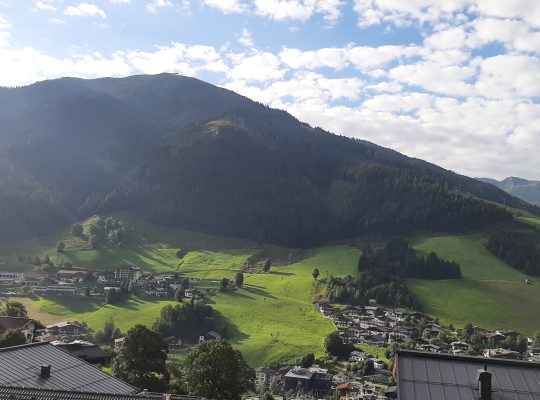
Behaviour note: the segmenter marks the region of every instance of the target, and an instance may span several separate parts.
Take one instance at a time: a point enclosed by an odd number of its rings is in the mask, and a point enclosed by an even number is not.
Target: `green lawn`
[[[86,322],[92,330],[101,330],[105,322],[110,319],[124,332],[136,324],[142,324],[151,327],[159,315],[162,306],[175,302],[151,298],[134,296],[128,300],[114,305],[104,305],[102,299],[97,300],[82,298],[42,298],[38,297],[28,298],[14,298],[10,299],[22,302],[27,308],[29,315],[45,324],[68,320],[76,320]]]
[[[480,236],[472,235],[464,235],[462,236],[446,236],[426,238],[413,247],[418,251],[425,254],[434,251],[443,259],[455,261],[461,265],[463,278],[475,280],[497,280],[523,282],[525,278],[524,274],[510,267],[490,252],[484,245]]]
[[[444,322],[459,326],[469,322],[487,328],[511,328],[529,335],[540,328],[540,282],[533,281],[533,285],[525,283],[525,275],[507,265],[489,252],[483,245],[482,237],[475,235],[462,235],[460,236],[450,236],[432,237],[421,240],[413,246],[420,252],[425,253],[434,251],[442,258],[458,262],[461,266],[463,279],[438,281],[428,280],[408,280],[408,285],[412,292],[416,295],[426,312],[440,318]]]
[[[234,292],[217,294],[212,300],[216,303],[212,305],[228,322],[234,341],[249,363],[254,366],[284,362],[291,362],[310,352],[320,356],[324,354],[323,344],[324,336],[335,329],[333,323],[321,315],[311,303],[315,284],[311,274],[314,268],[319,268],[322,275],[326,274],[341,275],[354,274],[357,268],[358,249],[347,246],[334,246],[317,249],[310,252],[305,260],[292,265],[272,268],[269,274],[253,274],[245,277],[245,287]]]

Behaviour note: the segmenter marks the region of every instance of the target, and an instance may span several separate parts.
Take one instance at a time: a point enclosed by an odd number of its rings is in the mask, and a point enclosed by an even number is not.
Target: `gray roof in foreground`
[[[17,346],[0,349],[0,386],[53,389],[51,390],[72,390],[105,393],[130,394],[137,393],[139,390],[125,382],[109,375],[94,366],[67,352],[48,343],[36,343],[27,345]],[[50,378],[42,378],[40,374],[42,365],[51,365]]]
[[[42,389],[28,388],[6,387],[0,386],[0,400],[26,400],[30,399],[35,400],[163,400],[165,395],[158,393],[147,393],[136,395],[101,393],[97,393],[74,391]],[[203,398],[190,396],[174,395],[170,395],[170,400],[204,400]]]
[[[475,400],[479,398],[477,379],[477,371],[487,365],[487,371],[492,373],[492,400],[540,400],[540,364],[530,362],[467,356],[457,356],[446,354],[400,350],[397,354],[397,368],[395,377],[398,385],[398,399],[404,400]]]

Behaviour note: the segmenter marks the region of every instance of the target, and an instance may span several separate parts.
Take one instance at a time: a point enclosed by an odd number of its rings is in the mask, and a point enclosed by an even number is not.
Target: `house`
[[[377,358],[374,358],[372,359],[375,369],[379,370],[386,369],[386,364],[381,360]]]
[[[3,283],[21,283],[24,277],[23,273],[13,272],[8,272],[0,271],[0,282]]]
[[[50,343],[75,356],[91,364],[104,364],[108,358],[100,347],[90,342],[81,340],[75,340],[70,342],[56,341]]]
[[[87,328],[77,321],[64,321],[60,322],[46,326],[48,333],[55,335],[79,335],[87,333]]]
[[[452,353],[455,354],[462,354],[468,350],[469,346],[466,342],[460,341],[456,341],[449,344],[451,345]]]
[[[142,392],[135,394],[106,393],[93,391],[91,387],[84,391],[61,389],[50,389],[22,387],[0,386],[0,399],[9,399],[14,400],[18,399],[49,400],[137,400],[205,400],[204,398],[192,396],[187,396],[172,394],[167,394],[147,392]]]
[[[35,331],[41,329],[45,329],[44,325],[37,321],[29,318],[23,317],[18,317],[0,316],[0,334],[11,330],[21,332],[25,337],[27,343],[31,343],[35,337]]]
[[[111,285],[117,283],[113,272],[106,271],[102,271],[98,273],[97,278],[97,282],[98,284],[107,285]]]
[[[114,339],[114,349],[117,350],[121,349],[125,340],[125,337],[121,337],[121,338]]]
[[[179,338],[175,336],[171,336],[164,339],[165,343],[166,342],[169,352],[173,352],[181,350],[183,343],[183,341]]]
[[[522,358],[521,354],[518,352],[505,349],[501,348],[497,348],[495,349],[485,349],[483,353],[484,357],[489,358],[508,359],[517,360],[521,360]]]
[[[207,341],[217,340],[221,339],[221,335],[218,333],[214,331],[210,331],[203,335],[199,336],[199,343],[201,343]]]
[[[330,389],[332,385],[332,374],[328,374],[328,370],[315,366],[308,369],[296,367],[287,372],[284,377],[285,382],[284,387],[284,391],[292,390],[296,390],[300,388],[307,392],[312,391],[315,393],[322,394],[327,393]]]
[[[404,350],[397,350],[394,362],[393,375],[397,384],[398,400],[466,400],[489,399],[495,400],[510,399],[538,399],[540,392],[540,364],[521,361],[468,356],[460,356]]]
[[[361,351],[355,351],[352,351],[349,356],[349,361],[352,362],[362,362],[368,358],[367,354]]]
[[[195,298],[199,295],[199,291],[197,289],[193,288],[189,288],[184,291],[184,296],[187,298]]]
[[[425,344],[418,346],[417,349],[422,351],[440,353],[441,351],[441,347],[433,344]]]
[[[28,286],[36,286],[45,285],[49,282],[49,278],[47,274],[31,272],[24,272],[23,275],[22,284]]]
[[[87,273],[85,271],[73,270],[68,270],[64,269],[58,271],[56,276],[58,280],[58,281],[71,283],[80,282],[84,281],[86,277]]]
[[[141,269],[137,267],[126,266],[124,267],[116,268],[114,272],[114,278],[120,281],[135,282],[142,277],[142,273]]]
[[[134,394],[139,393],[139,389],[127,383],[104,372],[74,355],[48,343],[34,343],[25,345],[0,349],[0,386],[9,386],[23,388],[36,388],[49,390],[70,391],[82,391],[100,393]]]

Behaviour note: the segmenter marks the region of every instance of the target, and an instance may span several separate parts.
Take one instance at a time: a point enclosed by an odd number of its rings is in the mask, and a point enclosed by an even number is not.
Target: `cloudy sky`
[[[63,76],[94,77],[170,72],[193,76],[233,90],[270,106],[285,109],[300,119],[338,134],[369,140],[470,176],[540,178],[540,1],[534,0],[88,0],[0,0],[0,86],[15,86]]]

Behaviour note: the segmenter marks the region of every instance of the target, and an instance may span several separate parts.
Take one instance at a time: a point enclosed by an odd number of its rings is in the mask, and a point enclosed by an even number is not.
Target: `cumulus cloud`
[[[174,3],[170,0],[152,0],[151,2],[146,5],[146,9],[151,13],[155,13],[160,8],[164,8],[173,7]]]
[[[209,7],[217,9],[226,14],[243,13],[247,11],[247,6],[238,0],[202,0],[202,4],[203,4]]]
[[[40,10],[49,11],[56,11],[57,9],[55,6],[47,2],[39,1],[38,0],[35,4],[36,8]]]
[[[326,47],[304,49],[301,45],[257,48],[248,23],[231,37],[223,38],[223,47],[174,42],[148,49],[123,49],[104,55],[90,51],[64,57],[54,57],[30,47],[12,48],[9,42],[10,24],[0,16],[0,85],[20,85],[43,79],[69,75],[87,78],[165,72],[207,77],[211,71],[213,82],[271,106],[287,110],[300,119],[339,134],[365,139],[473,176],[489,176],[501,178],[510,174],[539,179],[540,159],[536,153],[540,145],[540,45],[539,3],[527,0],[490,1],[484,0],[452,0],[437,2],[430,0],[355,0],[353,5],[361,28],[378,26],[382,33],[388,25],[405,26],[415,31],[420,39],[408,44],[392,42],[370,46],[351,43],[332,41]],[[338,22],[346,4],[343,0],[201,0],[204,5],[225,14],[247,14],[250,22],[260,17],[286,23],[305,22],[317,16],[329,24]],[[189,4],[186,0],[153,0],[146,5],[149,11]],[[69,15],[89,15],[105,18],[99,11],[81,8],[82,2]],[[44,5],[59,4],[41,0]],[[108,0],[117,3],[126,0]]]
[[[64,10],[64,14],[69,16],[84,17],[99,17],[104,19],[106,18],[106,14],[102,9],[97,6],[93,4],[87,3],[81,3],[76,6],[69,6]]]
[[[341,15],[341,8],[344,4],[344,0],[254,0],[255,12],[257,15],[270,18],[279,21],[293,20],[300,21],[306,21],[315,14],[319,14],[323,15],[324,19],[328,21],[336,21]]]

